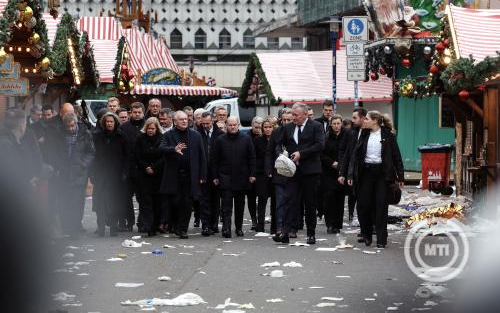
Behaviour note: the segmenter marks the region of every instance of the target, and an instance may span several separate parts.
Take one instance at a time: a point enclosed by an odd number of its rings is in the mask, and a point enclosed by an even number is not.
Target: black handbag
[[[392,183],[388,185],[387,192],[387,198],[386,196],[387,202],[388,204],[393,205],[399,204],[399,203],[401,199],[402,192],[397,183]]]

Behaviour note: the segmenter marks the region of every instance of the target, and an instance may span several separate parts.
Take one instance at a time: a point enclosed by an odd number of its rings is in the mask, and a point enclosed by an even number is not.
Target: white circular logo
[[[439,228],[439,234],[445,236],[429,236],[429,234],[433,234],[434,230],[429,228],[426,220],[421,221],[412,227],[405,240],[404,253],[407,264],[412,272],[419,277],[426,281],[439,283],[451,280],[461,273],[465,267],[469,258],[469,243],[467,238],[464,233],[464,228],[462,224],[456,220],[437,219],[437,225],[444,225],[444,228]]]

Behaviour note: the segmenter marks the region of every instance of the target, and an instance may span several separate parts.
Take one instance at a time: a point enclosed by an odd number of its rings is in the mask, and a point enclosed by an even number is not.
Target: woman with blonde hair
[[[158,120],[156,117],[149,117],[146,121],[137,140],[135,148],[136,164],[139,172],[138,179],[138,185],[141,195],[138,199],[140,207],[141,222],[148,234],[148,236],[152,236],[156,235],[156,230],[165,231],[166,215],[161,208],[162,204],[161,197],[159,190],[162,176],[163,158],[159,148],[162,138],[162,129]]]
[[[375,224],[377,239],[377,247],[384,248],[387,243],[387,230],[388,202],[387,196],[389,185],[397,181],[401,189],[404,185],[404,168],[399,148],[394,133],[393,125],[389,117],[377,111],[369,111],[363,123],[363,130],[357,143],[349,165],[348,184],[354,184],[358,199],[358,216],[365,245],[370,246],[372,242],[373,225]]]

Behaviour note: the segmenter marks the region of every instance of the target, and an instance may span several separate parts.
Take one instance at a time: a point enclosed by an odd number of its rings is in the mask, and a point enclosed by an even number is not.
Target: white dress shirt
[[[300,126],[296,125],[295,130],[293,136],[294,139],[297,144],[299,143],[298,135],[298,131],[299,127]],[[301,132],[303,132],[305,126],[307,122],[307,118],[302,125],[300,127]]]
[[[382,162],[382,156],[381,154],[382,150],[382,146],[381,129],[378,129],[380,130],[374,132],[370,132],[370,135],[368,140],[367,149],[365,160],[365,163],[372,164],[381,164]]]

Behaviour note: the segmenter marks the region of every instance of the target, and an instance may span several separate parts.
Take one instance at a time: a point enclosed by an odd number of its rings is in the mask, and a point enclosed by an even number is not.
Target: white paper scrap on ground
[[[373,298],[366,298],[363,300],[368,301],[374,301],[377,299]]]
[[[297,242],[291,243],[290,242],[289,246],[303,246],[307,247],[311,245],[308,244],[303,242],[295,241]]]
[[[153,253],[149,251],[148,251],[143,251],[140,253],[144,255],[151,254]]]
[[[246,311],[238,309],[233,309],[229,310],[223,310],[222,313],[246,313]]]
[[[339,278],[351,278],[351,276],[345,275],[339,275],[335,277]]]
[[[387,309],[385,310],[390,311],[397,311],[398,309],[398,307],[387,307]]]
[[[228,307],[239,307],[240,305],[241,304],[231,302],[231,298],[226,298],[224,304],[220,304],[215,307],[214,309],[218,310],[227,308]]]
[[[337,250],[337,248],[325,247],[322,247],[314,249],[317,251],[327,251],[332,252]]]
[[[143,307],[145,308],[141,308],[140,311],[156,311],[156,308],[154,307]]]
[[[318,307],[332,307],[336,306],[336,304],[332,302],[321,302],[323,303],[319,303],[315,306]]]
[[[262,267],[279,267],[280,265],[281,264],[277,261],[273,261],[275,262],[271,262],[265,263],[259,266]]]
[[[226,256],[236,256],[234,257],[239,256],[242,254],[230,253],[224,253],[221,255]]]
[[[53,294],[54,301],[60,301],[62,302],[72,300],[77,296],[75,295],[69,294],[65,292],[60,292],[56,294]]]
[[[89,276],[89,273],[80,273],[78,274],[76,275],[78,276]]]
[[[434,306],[438,305],[438,303],[434,301],[426,301],[424,304],[424,306]]]
[[[157,278],[159,281],[170,281],[172,280],[171,277],[167,276],[161,276]]]
[[[222,242],[226,243],[232,243],[232,241],[230,240],[226,240]]]
[[[282,265],[285,267],[303,267],[302,264],[294,261],[291,261]]]
[[[315,240],[318,242],[326,241],[329,239],[323,238],[319,238]]]
[[[64,258],[70,258],[74,257],[74,254],[72,253],[67,253],[62,256]]]
[[[242,304],[237,308],[242,309],[255,309],[254,305],[252,303],[248,303],[246,304]]]
[[[285,301],[279,298],[275,298],[273,299],[267,299],[266,302],[271,303],[278,303],[283,302]]]
[[[268,233],[263,232],[259,232],[254,235],[256,237],[267,237],[272,236]]]
[[[173,299],[159,299],[161,298],[145,299],[136,301],[132,301],[128,300],[120,303],[124,306],[192,306],[206,303],[199,295],[192,293],[185,293]]]
[[[82,261],[74,263],[74,265],[79,266],[85,265],[89,265],[91,263],[86,261],[85,261]]]
[[[76,250],[80,249],[80,247],[72,246],[68,246],[65,248],[70,249]]]
[[[132,236],[131,239],[133,240],[137,240],[143,238],[140,236]]]
[[[132,248],[138,248],[143,246],[144,245],[149,245],[151,244],[143,241],[141,242],[140,243],[133,240],[124,240],[124,242],[122,244],[123,247]]]
[[[353,248],[353,245],[349,244],[339,244],[341,245],[337,245],[336,248],[340,249],[344,249]]]
[[[117,283],[116,282],[115,287],[130,288],[136,288],[144,285],[144,283]]]
[[[270,276],[274,278],[280,278],[284,276],[282,270],[273,270],[272,272],[271,270]]]
[[[322,289],[325,287],[317,286],[313,286],[309,287],[309,289]]]
[[[109,258],[111,259],[107,259],[107,261],[112,262],[123,261],[123,259],[121,258]]]
[[[190,253],[185,253],[182,252],[178,254],[181,255],[186,255],[191,256],[194,254]]]
[[[322,297],[321,300],[330,301],[343,301],[344,299],[345,298],[329,297]]]
[[[173,249],[177,247],[174,246],[171,246],[171,245],[166,244],[162,247],[165,248]]]
[[[255,241],[256,239],[249,238],[245,238],[245,239],[242,240],[244,241]]]
[[[367,254],[377,254],[377,252],[375,251],[363,250],[362,253]]]

